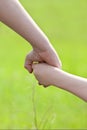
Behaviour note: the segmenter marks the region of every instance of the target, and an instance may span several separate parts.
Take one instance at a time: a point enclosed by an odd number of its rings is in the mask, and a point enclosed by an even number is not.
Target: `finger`
[[[28,73],[32,73],[33,69],[32,68],[32,64],[27,64],[25,63],[24,67],[30,72]]]
[[[43,85],[44,89],[45,88],[49,86],[48,85]],[[39,81],[38,83],[40,85],[42,85]]]
[[[39,82],[38,83],[39,85],[43,85]]]
[[[33,62],[30,56],[30,55],[29,53],[26,57],[24,67],[30,72],[28,73],[32,73],[33,69],[32,68],[32,64]]]
[[[43,85],[44,88],[47,88],[49,86],[47,85]]]

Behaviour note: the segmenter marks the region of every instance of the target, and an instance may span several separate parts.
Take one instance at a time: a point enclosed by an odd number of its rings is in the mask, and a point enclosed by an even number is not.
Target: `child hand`
[[[44,86],[45,87],[52,85],[53,85],[52,81],[53,83],[53,76],[54,78],[53,74],[54,76],[54,71],[56,67],[51,66],[45,63],[40,63],[38,64],[34,64],[32,65],[33,71],[34,74],[36,78],[39,82],[39,84]]]

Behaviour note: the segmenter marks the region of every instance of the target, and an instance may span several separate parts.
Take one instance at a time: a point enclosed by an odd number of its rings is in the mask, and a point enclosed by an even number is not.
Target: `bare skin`
[[[33,49],[29,54],[27,54],[25,61],[25,65],[24,65],[27,70],[31,73],[32,71],[32,63],[35,62],[45,62],[51,65],[56,67],[61,68],[61,62],[59,58],[59,57],[54,49],[51,44],[49,40],[43,32],[33,20],[29,14],[26,11],[23,7],[18,0],[0,0],[0,21],[2,22],[12,29],[20,35],[26,40],[30,43]]]
[[[44,63],[39,63],[41,64],[33,64],[32,69],[33,67],[33,72],[35,76],[39,83],[40,84],[44,85],[46,87],[52,85],[65,90],[70,92],[87,102],[87,79],[85,78],[80,77],[75,75],[70,74],[66,72],[64,72],[64,71],[57,68]]]

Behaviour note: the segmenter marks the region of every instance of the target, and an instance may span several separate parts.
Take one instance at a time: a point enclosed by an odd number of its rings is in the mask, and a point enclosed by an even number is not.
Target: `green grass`
[[[46,89],[38,85],[33,75],[29,74],[23,67],[24,59],[27,53],[31,50],[31,46],[23,39],[11,30],[4,25],[0,23],[0,129],[6,129],[4,128],[11,129],[32,129],[36,127],[40,128],[49,129],[71,128],[76,129],[87,128],[87,103],[86,103],[73,95],[69,93],[54,87],[50,87]],[[85,77],[87,77],[87,61],[86,57],[87,53],[87,16],[86,18],[87,10],[87,0],[46,0],[42,1],[40,0],[34,1],[24,0],[20,0],[24,6],[38,24],[43,30],[49,38],[60,57],[63,63],[63,68],[65,71]],[[35,120],[35,113],[37,118]],[[36,120],[36,125],[34,124]],[[35,93],[32,92],[35,91]],[[36,114],[35,112],[36,108]]]

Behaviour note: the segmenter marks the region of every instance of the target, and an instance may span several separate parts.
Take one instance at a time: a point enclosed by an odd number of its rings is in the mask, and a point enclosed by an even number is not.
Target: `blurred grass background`
[[[38,86],[36,81],[33,76],[29,74],[23,67],[25,55],[31,50],[31,46],[23,39],[10,29],[1,23],[0,24],[0,129],[31,129],[35,128],[54,129],[80,129],[87,128],[87,104],[83,101],[71,94],[62,90],[52,87],[45,89]],[[87,1],[85,0],[43,0],[45,1],[37,0],[38,1],[32,0],[33,1],[27,0],[20,0],[20,1],[36,22],[46,34],[49,38],[54,47],[58,53],[62,61],[63,65],[63,70],[67,71],[71,73],[85,77],[87,77],[87,58],[86,60],[87,52]],[[36,125],[35,123],[33,102],[36,108]],[[45,112],[44,118],[42,117]],[[40,126],[40,124],[42,118],[42,122]],[[35,94],[32,92],[35,91]]]

